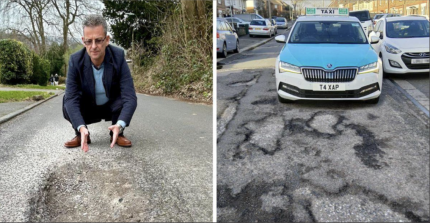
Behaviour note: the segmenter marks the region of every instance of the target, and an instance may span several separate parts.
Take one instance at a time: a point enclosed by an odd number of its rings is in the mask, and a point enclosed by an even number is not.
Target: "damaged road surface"
[[[376,106],[362,102],[334,101],[302,101],[286,104],[278,103],[275,85],[274,70],[263,68],[236,72],[218,76],[217,149],[217,221],[254,222],[338,222],[342,221],[355,222],[369,221],[376,222],[398,221],[415,222],[429,221],[429,129],[428,119],[388,81],[384,80],[381,100]]]
[[[117,146],[110,148],[109,121],[88,125],[92,142],[87,153],[82,152],[80,148],[66,149],[62,144],[74,136],[74,132],[71,126],[62,116],[61,107],[62,97],[56,97],[5,123],[0,126],[0,221],[5,222],[19,221],[46,222],[146,222],[213,221],[213,183],[212,106],[184,102],[166,98],[138,94],[138,106],[130,126],[126,128],[124,134],[134,143],[130,149]]]

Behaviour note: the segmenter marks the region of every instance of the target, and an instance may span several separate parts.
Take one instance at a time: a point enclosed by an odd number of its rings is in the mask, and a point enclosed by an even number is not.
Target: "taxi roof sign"
[[[349,15],[348,8],[307,8],[306,6],[305,13],[307,15],[320,15],[318,16],[325,15],[342,15],[347,16]]]

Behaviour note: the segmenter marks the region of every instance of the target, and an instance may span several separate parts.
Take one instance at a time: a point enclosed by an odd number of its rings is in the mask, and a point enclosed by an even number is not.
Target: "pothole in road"
[[[276,97],[266,97],[268,98],[263,98],[259,100],[255,101],[250,104],[254,105],[274,105],[278,104],[278,101]]]
[[[234,87],[238,86],[242,86],[246,85],[247,86],[255,84],[257,82],[257,78],[255,78],[249,81],[243,82],[238,82],[228,85]]]
[[[333,126],[335,126],[338,121],[339,118],[337,116],[329,114],[317,114],[309,124],[312,128],[322,133],[335,134],[336,134],[335,129],[334,131]]]
[[[144,213],[148,206],[148,200],[138,189],[130,179],[125,172],[117,170],[103,170],[84,165],[69,164],[61,167],[50,175],[44,186],[39,190],[39,194],[31,200],[31,206],[30,221],[35,222],[45,221],[64,222],[78,221],[80,222],[101,221],[120,222],[137,222],[150,220],[144,218]]]

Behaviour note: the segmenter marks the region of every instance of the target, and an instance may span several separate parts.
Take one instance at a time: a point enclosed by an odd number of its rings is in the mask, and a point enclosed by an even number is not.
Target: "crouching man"
[[[109,45],[110,38],[107,34],[107,24],[104,18],[99,15],[90,15],[85,18],[83,25],[83,34],[82,41],[86,47],[70,56],[65,95],[63,99],[63,117],[71,123],[76,135],[72,140],[66,142],[64,145],[67,148],[81,147],[86,153],[91,140],[87,125],[98,122],[102,119],[106,121],[112,121],[112,125],[108,128],[110,131],[111,148],[116,144],[123,147],[129,147],[133,144],[124,136],[124,128],[130,124],[133,115],[137,106],[137,99],[131,74],[124,55],[124,51],[119,48]]]

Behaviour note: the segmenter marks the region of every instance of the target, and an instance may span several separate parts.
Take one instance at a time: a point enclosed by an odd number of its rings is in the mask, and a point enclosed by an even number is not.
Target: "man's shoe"
[[[72,148],[81,146],[81,136],[79,135],[77,136],[75,136],[72,140],[65,142],[64,146],[67,148]],[[89,134],[87,138],[87,143],[90,144],[91,144],[91,140]]]
[[[116,144],[122,147],[131,147],[132,145],[131,141],[126,138],[125,136],[121,135],[119,135],[117,139]],[[112,135],[110,141],[111,143],[112,141]]]

